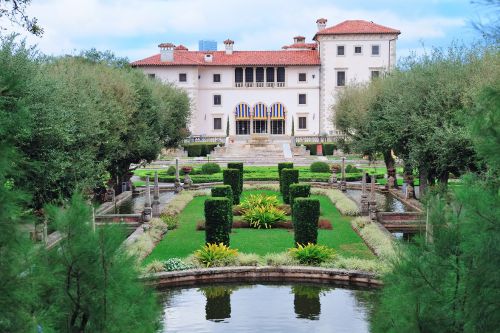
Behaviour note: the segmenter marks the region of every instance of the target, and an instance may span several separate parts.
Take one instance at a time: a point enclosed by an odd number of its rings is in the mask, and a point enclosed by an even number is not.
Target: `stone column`
[[[332,167],[331,169],[332,171],[329,181],[330,184],[336,186],[337,182],[337,180],[336,169]]]
[[[174,160],[176,161],[175,170],[175,180],[174,185],[175,189],[175,193],[179,193],[182,189],[182,188],[179,175],[179,159],[177,158]]]
[[[145,197],[145,201],[143,215],[143,222],[148,222],[151,220],[152,216],[151,200],[150,185],[149,176],[146,177]]]
[[[160,215],[160,210],[159,191],[158,173],[159,172],[155,171],[154,180],[153,200],[152,209],[152,216],[155,217],[159,217]]]
[[[376,219],[376,215],[377,209],[376,205],[377,205],[376,199],[375,188],[375,175],[372,175],[371,178],[371,187],[370,191],[369,208],[369,215],[372,221],[375,221]]]
[[[250,111],[250,135],[254,134],[253,133],[253,111]]]
[[[362,184],[361,203],[361,211],[362,215],[368,215],[369,211],[369,206],[368,197],[366,189],[366,172],[363,172],[362,180]]]
[[[270,137],[271,133],[271,119],[270,112],[266,111],[267,117],[267,133]]]
[[[346,187],[345,170],[345,157],[342,157],[341,172],[341,180],[340,187],[341,191],[346,191]]]

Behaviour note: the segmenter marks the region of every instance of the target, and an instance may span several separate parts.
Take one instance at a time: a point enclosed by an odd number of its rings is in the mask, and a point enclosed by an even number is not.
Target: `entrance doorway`
[[[249,135],[250,133],[250,120],[237,120],[236,123],[236,134],[239,135]]]
[[[267,133],[267,120],[254,120],[253,127],[253,133],[259,133],[257,134]]]
[[[271,120],[271,134],[277,135],[281,135],[285,134],[285,122],[282,118],[281,120]]]

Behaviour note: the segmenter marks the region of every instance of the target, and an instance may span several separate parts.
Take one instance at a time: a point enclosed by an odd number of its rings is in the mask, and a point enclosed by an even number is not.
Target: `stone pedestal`
[[[377,204],[375,200],[369,202],[369,216],[372,221],[375,221],[377,218],[376,214],[377,212],[377,208],[376,206]]]
[[[149,176],[147,176],[146,179],[145,198],[144,210],[143,211],[142,218],[143,222],[148,222],[151,220],[152,216],[151,198],[150,187]]]
[[[342,157],[341,174],[342,179],[341,177],[340,187],[341,191],[346,191],[347,189],[346,185],[345,172],[345,157]]]
[[[190,177],[188,172],[186,172],[184,176],[184,187],[185,189],[189,189],[192,185],[193,183],[191,178]]]
[[[159,217],[160,215],[160,210],[159,191],[158,173],[159,172],[155,171],[154,186],[153,195],[152,212],[152,216],[155,217]]]

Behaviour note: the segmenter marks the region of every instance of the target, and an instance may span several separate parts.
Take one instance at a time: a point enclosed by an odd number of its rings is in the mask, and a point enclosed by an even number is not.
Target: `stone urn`
[[[184,174],[184,188],[189,188],[193,183],[189,175],[192,171],[192,167],[188,166],[184,166],[186,167],[182,167],[182,170]]]

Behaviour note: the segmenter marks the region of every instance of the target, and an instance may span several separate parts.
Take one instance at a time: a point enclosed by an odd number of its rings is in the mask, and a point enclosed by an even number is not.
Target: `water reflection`
[[[163,332],[288,332],[369,332],[368,316],[369,296],[373,291],[364,289],[358,290],[330,285],[304,284],[283,285],[269,284],[248,285],[222,284],[218,284],[205,287],[195,288],[178,288],[168,289],[162,293],[164,307]]]
[[[413,209],[405,204],[400,200],[394,196],[389,193],[384,193],[376,192],[375,196],[377,204],[377,208],[379,211],[392,212],[399,212],[397,213],[413,211]],[[346,194],[358,203],[362,202],[361,201],[361,190],[347,190]]]

